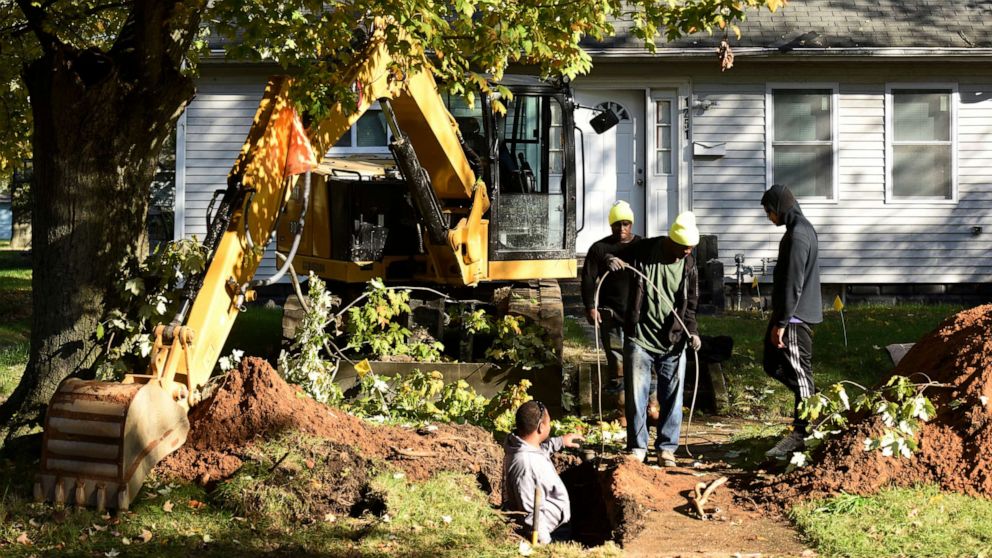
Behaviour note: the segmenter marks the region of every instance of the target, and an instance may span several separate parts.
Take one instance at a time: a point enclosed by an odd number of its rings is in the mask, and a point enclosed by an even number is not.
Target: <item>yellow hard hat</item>
[[[669,231],[669,238],[680,245],[687,246],[696,246],[699,242],[699,231],[696,225],[696,219],[694,214],[689,210],[678,215],[672,225]]]
[[[634,213],[627,201],[619,200],[614,203],[609,212],[608,221],[611,226],[618,221],[627,221],[634,222]]]

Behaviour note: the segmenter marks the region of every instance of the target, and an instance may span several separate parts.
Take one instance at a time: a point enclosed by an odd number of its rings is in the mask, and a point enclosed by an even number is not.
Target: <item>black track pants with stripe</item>
[[[763,366],[766,373],[782,383],[792,391],[795,397],[794,412],[794,427],[798,430],[805,432],[808,422],[800,419],[798,410],[799,404],[803,399],[814,394],[815,390],[812,371],[812,331],[807,323],[789,323],[783,336],[784,348],[775,347],[770,341],[771,323],[765,333]]]

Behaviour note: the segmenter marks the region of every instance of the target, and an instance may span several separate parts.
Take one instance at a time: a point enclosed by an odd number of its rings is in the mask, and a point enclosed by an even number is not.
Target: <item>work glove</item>
[[[702,345],[702,342],[700,336],[693,333],[690,337],[689,344],[691,348],[695,351],[699,351]]]
[[[607,260],[607,266],[611,272],[616,272],[624,269],[627,265],[623,260],[619,258],[614,256],[610,256]]]

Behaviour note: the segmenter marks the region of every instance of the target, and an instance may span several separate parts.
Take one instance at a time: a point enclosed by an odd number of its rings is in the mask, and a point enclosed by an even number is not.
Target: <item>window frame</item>
[[[357,125],[358,119],[345,133],[350,136],[350,141],[351,145],[347,147],[332,145],[325,154],[325,156],[356,154],[375,154],[390,155],[389,145],[360,147],[356,145],[357,141]],[[369,113],[382,111],[380,103],[376,100],[365,112],[362,116]],[[387,128],[387,141],[388,143],[389,132]]]
[[[796,196],[801,202],[808,204],[835,205],[840,202],[839,129],[839,82],[767,82],[765,92],[765,136],[766,190],[776,183],[774,175],[775,150],[774,127],[774,94],[776,90],[830,90],[831,112],[830,116],[831,138],[832,172],[831,197],[813,196]]]
[[[885,87],[884,104],[885,171],[885,203],[894,205],[903,204],[929,204],[944,205],[957,204],[959,200],[958,119],[959,92],[957,82],[887,82]],[[893,90],[912,90],[950,93],[950,123],[949,138],[951,166],[951,197],[897,197],[894,193],[894,180],[893,176],[894,156],[894,106]]]

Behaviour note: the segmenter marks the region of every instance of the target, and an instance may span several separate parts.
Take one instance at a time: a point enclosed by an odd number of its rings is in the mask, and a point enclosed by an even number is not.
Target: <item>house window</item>
[[[889,86],[887,98],[887,125],[886,136],[889,140],[887,148],[887,200],[892,201],[955,200],[955,167],[954,100],[956,96],[953,88],[937,88],[931,89]]]
[[[655,173],[661,175],[667,175],[672,174],[673,161],[672,144],[673,130],[672,107],[672,101],[665,99],[656,101],[656,110],[657,120],[655,126],[656,141],[655,142]]]
[[[836,174],[836,154],[837,135],[835,131],[835,88],[810,88],[772,87],[770,98],[771,115],[768,133],[769,144],[768,185],[779,183],[789,187],[797,197],[816,200],[833,200],[837,199]]]
[[[384,115],[379,107],[376,105],[364,113],[359,119],[334,145],[332,149],[332,153],[388,153],[388,130]]]

